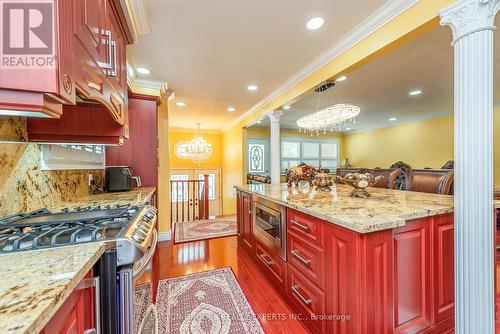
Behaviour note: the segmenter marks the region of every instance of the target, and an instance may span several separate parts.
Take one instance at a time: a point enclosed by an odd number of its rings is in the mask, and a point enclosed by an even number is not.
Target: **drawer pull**
[[[305,225],[302,224],[294,220],[291,220],[292,225],[294,225],[299,228],[307,232],[311,232],[309,231],[311,230],[309,226]]]
[[[310,260],[312,259],[307,259],[302,256],[297,250],[293,250],[292,249],[291,254],[304,264],[308,266],[310,266],[312,261]]]
[[[305,305],[309,305],[313,302],[312,301],[311,299],[307,299],[303,296],[302,295],[299,291],[299,285],[293,285],[291,288],[296,295],[300,298]]]
[[[265,256],[267,255],[264,254],[260,254],[259,256],[268,266],[272,266],[273,265],[273,261],[269,260],[267,260]]]

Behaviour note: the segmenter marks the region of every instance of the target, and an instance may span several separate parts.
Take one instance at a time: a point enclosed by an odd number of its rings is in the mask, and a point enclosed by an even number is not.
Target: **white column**
[[[281,159],[280,148],[280,117],[283,111],[273,110],[266,113],[270,120],[270,168],[271,184],[280,184],[280,163]]]
[[[440,12],[441,24],[450,26],[453,32],[454,63],[454,137],[455,180],[454,184],[455,202],[455,333],[471,333],[494,334],[494,251],[493,184],[493,43],[494,18],[499,8],[500,0],[461,0]]]

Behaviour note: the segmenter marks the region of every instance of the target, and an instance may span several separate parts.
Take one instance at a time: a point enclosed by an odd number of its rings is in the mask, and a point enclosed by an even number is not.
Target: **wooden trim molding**
[[[135,40],[142,35],[151,33],[151,24],[147,13],[145,7],[143,0],[119,0],[122,4],[123,8],[127,8],[127,21],[132,31],[133,35],[133,39]]]

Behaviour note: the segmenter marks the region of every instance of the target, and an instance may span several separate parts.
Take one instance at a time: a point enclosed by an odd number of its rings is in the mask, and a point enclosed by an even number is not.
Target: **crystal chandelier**
[[[333,104],[323,109],[319,110],[321,96],[326,92],[330,97],[331,100],[336,101],[331,94],[332,88],[336,85],[334,81],[325,81],[313,90],[317,93],[316,112],[300,118],[296,122],[300,132],[308,133],[312,136],[314,134],[319,135],[322,131],[325,135],[327,131],[333,132],[335,129],[342,130],[342,125],[347,126],[347,122],[350,121],[354,123],[360,112],[360,107],[347,103]]]
[[[333,132],[336,127],[341,128],[342,124],[346,125],[348,121],[356,122],[356,116],[358,116],[360,111],[360,107],[350,104],[342,104],[333,105],[306,116],[302,117],[297,120],[297,125],[301,131],[311,133],[311,137],[315,132],[318,136],[321,130],[325,134],[327,130]]]
[[[207,160],[211,156],[213,149],[212,144],[209,144],[205,139],[200,133],[200,123],[197,123],[198,129],[197,136],[196,134],[190,143],[186,145],[185,151],[188,158],[189,159],[198,164],[200,164]]]
[[[350,104],[336,104],[323,109],[301,118],[297,120],[297,124],[301,132],[305,133],[309,132],[312,136],[315,132],[318,136],[321,131],[325,133],[329,131],[333,132],[336,127],[341,128],[342,124],[346,125],[348,121],[355,122],[355,117],[359,115],[360,111],[360,107]]]

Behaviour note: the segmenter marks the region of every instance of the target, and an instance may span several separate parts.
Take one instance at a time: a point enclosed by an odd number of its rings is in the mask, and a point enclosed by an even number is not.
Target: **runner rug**
[[[152,287],[150,283],[140,284],[142,285],[135,286],[134,291],[134,333],[138,333],[138,330],[144,318],[146,311],[152,302]]]
[[[228,216],[207,220],[185,222],[178,222],[174,224],[174,243],[179,243],[191,241],[195,241],[215,238],[229,236],[237,235],[237,231],[236,216]]]
[[[188,333],[205,334],[214,333],[223,334],[227,333],[250,334],[264,334],[262,329],[256,317],[230,268],[226,268],[159,281],[156,307],[158,308],[159,333]]]

